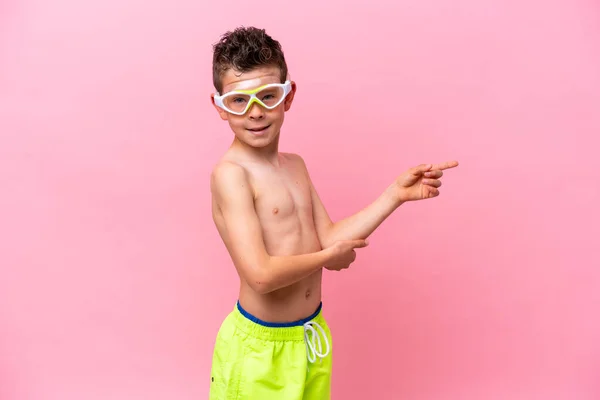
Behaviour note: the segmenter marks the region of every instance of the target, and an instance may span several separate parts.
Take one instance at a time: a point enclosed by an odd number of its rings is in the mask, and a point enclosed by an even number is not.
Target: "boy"
[[[356,258],[355,249],[367,246],[366,238],[403,202],[438,197],[442,170],[457,166],[457,161],[435,166],[422,164],[403,173],[373,203],[353,216],[338,222],[332,222],[316,191],[303,159],[299,155],[278,152],[279,137],[285,114],[291,107],[296,90],[296,83],[288,80],[287,66],[280,44],[262,30],[254,28],[240,28],[224,35],[214,47],[213,78],[216,93],[212,95],[212,101],[221,118],[228,122],[234,136],[231,146],[212,171],[211,186],[214,221],[240,278],[239,298],[231,313],[223,321],[216,339],[211,376],[210,398],[214,400],[247,399],[317,400],[330,398],[332,338],[321,309],[321,280],[323,269],[338,271],[349,267]]]

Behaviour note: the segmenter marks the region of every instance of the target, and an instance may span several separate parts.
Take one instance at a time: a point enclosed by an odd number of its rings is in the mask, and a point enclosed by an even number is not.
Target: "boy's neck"
[[[251,158],[257,161],[262,161],[267,162],[278,167],[279,163],[279,152],[278,148],[279,136],[277,136],[269,145],[264,147],[260,148],[253,147],[241,141],[236,137],[234,139],[230,147],[233,149],[236,149]]]

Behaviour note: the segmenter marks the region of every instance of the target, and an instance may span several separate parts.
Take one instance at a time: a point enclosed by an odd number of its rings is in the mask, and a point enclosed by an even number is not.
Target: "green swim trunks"
[[[332,347],[331,333],[322,313],[322,304],[311,316],[299,321],[288,323],[271,323],[262,321],[246,312],[238,302],[235,308],[224,320],[217,335],[214,351],[211,373],[210,400],[329,400],[332,365],[331,353]]]

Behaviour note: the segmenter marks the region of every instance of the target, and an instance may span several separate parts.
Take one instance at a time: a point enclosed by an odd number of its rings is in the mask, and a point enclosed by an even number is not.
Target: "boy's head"
[[[217,93],[212,95],[212,102],[223,120],[227,120],[238,139],[254,147],[264,147],[276,138],[283,123],[284,113],[290,108],[296,88],[295,82],[286,81],[288,69],[280,43],[272,38],[262,29],[249,27],[236,29],[223,35],[220,41],[214,45],[213,62],[213,82]]]
[[[246,28],[238,28],[231,32],[227,32],[218,43],[213,46],[213,83],[217,92],[223,94],[223,84],[222,79],[225,73],[229,70],[234,70],[241,73],[248,72],[261,67],[270,66],[279,68],[280,83],[284,83],[287,77],[288,71],[285,59],[280,43],[267,34],[264,29],[260,29],[252,27]]]

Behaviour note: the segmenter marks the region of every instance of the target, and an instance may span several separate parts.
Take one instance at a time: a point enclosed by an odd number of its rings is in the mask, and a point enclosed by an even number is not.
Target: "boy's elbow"
[[[319,241],[321,246],[321,250],[326,249],[330,247],[334,244],[336,239],[333,236],[329,235],[322,235],[324,236],[319,236]]]
[[[273,275],[266,266],[262,266],[253,271],[248,278],[247,282],[251,289],[255,292],[259,294],[266,294],[271,292],[277,289],[275,284],[275,280]]]
[[[322,249],[325,249],[333,245],[336,239],[333,233],[333,223],[331,223],[320,227],[317,233],[320,244]]]
[[[250,282],[248,282],[253,291],[259,294],[266,294],[271,292],[276,289],[272,278],[270,278],[269,274],[262,272],[264,273],[258,273],[252,276]]]
[[[261,295],[267,294],[275,290],[268,282],[258,281],[257,281],[252,284],[251,285],[251,289],[252,287],[253,291]]]

